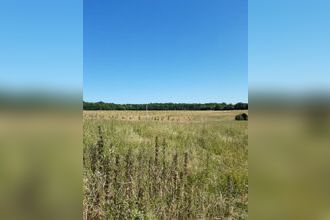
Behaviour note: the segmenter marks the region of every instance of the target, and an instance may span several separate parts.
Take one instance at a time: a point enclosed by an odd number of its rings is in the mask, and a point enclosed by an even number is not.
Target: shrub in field
[[[248,120],[248,115],[245,113],[243,113],[235,116],[235,120]]]

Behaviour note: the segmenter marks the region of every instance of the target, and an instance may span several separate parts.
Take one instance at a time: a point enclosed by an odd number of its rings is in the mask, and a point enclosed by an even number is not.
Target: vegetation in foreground
[[[222,219],[226,218],[239,219],[247,219],[248,170],[247,165],[247,121],[235,121],[235,116],[243,111],[202,112],[174,111],[143,112],[139,111],[89,111],[84,113],[84,219]]]

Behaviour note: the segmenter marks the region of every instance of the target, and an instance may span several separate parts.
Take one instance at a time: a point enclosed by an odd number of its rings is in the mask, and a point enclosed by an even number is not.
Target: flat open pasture
[[[248,112],[246,111],[233,110],[231,111],[84,111],[84,119],[112,119],[124,121],[150,121],[173,122],[209,122],[230,121],[234,118],[236,114],[243,112]]]
[[[84,171],[84,219],[133,219],[201,219],[209,218],[213,219],[229,217],[236,219],[247,219],[248,167],[247,161],[248,151],[248,144],[247,121],[235,121],[235,115],[246,111],[84,111],[83,115]]]

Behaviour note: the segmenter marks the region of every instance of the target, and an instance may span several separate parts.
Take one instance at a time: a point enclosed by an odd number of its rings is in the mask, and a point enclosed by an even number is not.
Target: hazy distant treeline
[[[207,103],[203,104],[197,103],[160,103],[138,104],[117,104],[113,103],[95,102],[96,103],[90,102],[83,102],[83,109],[86,110],[244,110],[248,109],[248,103],[225,104],[227,103]]]

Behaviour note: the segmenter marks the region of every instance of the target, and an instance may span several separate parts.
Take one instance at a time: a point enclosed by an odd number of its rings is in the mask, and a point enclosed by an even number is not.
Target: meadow
[[[245,111],[83,111],[83,155],[84,167],[83,172],[84,196],[83,200],[84,212],[84,219],[247,219],[248,193],[248,142],[247,121],[236,121],[234,116]]]

